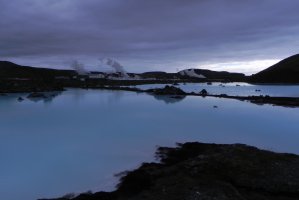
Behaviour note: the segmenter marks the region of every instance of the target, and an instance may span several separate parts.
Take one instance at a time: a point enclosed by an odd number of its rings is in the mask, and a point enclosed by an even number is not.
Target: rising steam
[[[75,60],[73,62],[72,60],[71,67],[71,68],[75,70],[78,74],[83,75],[88,73],[89,72],[85,69],[84,64],[79,62],[80,61]]]
[[[127,77],[128,77],[128,75],[126,71],[125,71],[123,66],[118,62],[110,58],[105,58],[107,59],[100,59],[101,63],[102,64],[103,64],[112,68],[115,73],[120,73],[122,76]]]

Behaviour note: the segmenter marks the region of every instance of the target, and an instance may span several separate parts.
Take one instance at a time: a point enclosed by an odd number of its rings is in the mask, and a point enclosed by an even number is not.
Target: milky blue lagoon
[[[52,99],[47,100],[18,102],[17,97],[24,96],[28,94],[17,94],[5,96],[0,96],[0,189],[1,199],[10,200],[30,200],[45,197],[58,197],[70,192],[79,192],[105,190],[112,190],[117,182],[114,174],[130,169],[135,169],[142,161],[153,161],[156,145],[167,146],[174,146],[176,142],[196,141],[222,143],[243,143],[274,151],[281,152],[299,153],[299,109],[266,105],[262,106],[236,100],[228,99],[193,97],[187,97],[181,100],[164,97],[155,97],[147,94],[121,91],[69,89]],[[280,96],[284,93],[293,96],[299,95],[299,86],[261,86],[262,90]],[[246,86],[230,86],[239,90]],[[194,87],[194,83],[183,87]],[[213,85],[209,88],[205,85],[205,89],[211,90]],[[219,108],[212,108],[215,104]]]
[[[244,96],[255,95],[253,96],[266,95],[280,97],[282,96],[287,97],[299,97],[299,85],[256,85],[245,83],[240,83],[236,82],[232,83],[217,83],[212,83],[212,85],[207,85],[207,83],[191,83],[185,84],[181,83],[175,87],[179,87],[187,92],[199,92],[203,89],[205,89],[211,94],[219,95],[224,94],[235,96]],[[150,84],[146,85],[142,85],[137,86],[135,87],[143,89],[158,88],[163,87],[167,84]]]

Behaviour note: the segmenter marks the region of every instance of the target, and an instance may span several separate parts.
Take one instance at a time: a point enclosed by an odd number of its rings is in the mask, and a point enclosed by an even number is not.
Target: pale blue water
[[[237,82],[233,83],[213,83],[212,85],[208,85],[205,83],[191,83],[185,84],[181,83],[175,87],[179,87],[187,92],[199,92],[203,89],[205,89],[211,94],[217,94],[215,95],[224,94],[236,96],[238,95],[241,96],[247,96],[252,95],[256,96],[261,95],[278,96],[291,97],[299,97],[299,85],[256,85],[245,83],[240,83]],[[156,88],[160,88],[165,86],[167,84],[150,84],[146,85],[140,85],[135,87],[145,89]]]
[[[117,181],[113,174],[137,167],[141,162],[154,160],[154,152],[157,145],[172,146],[177,142],[196,141],[222,143],[244,143],[270,150],[281,152],[299,153],[299,108],[276,107],[269,105],[260,106],[243,101],[215,98],[187,97],[183,100],[171,99],[164,97],[155,97],[145,94],[121,91],[83,90],[67,90],[52,100],[34,102],[27,99],[21,103],[16,100],[19,95],[0,96],[0,199],[11,200],[30,200],[45,197],[58,197],[70,192],[83,192],[89,190],[112,190]],[[212,107],[218,105],[217,109]]]

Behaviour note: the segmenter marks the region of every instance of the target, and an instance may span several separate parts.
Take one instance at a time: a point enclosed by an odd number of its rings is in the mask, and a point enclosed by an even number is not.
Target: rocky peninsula
[[[137,92],[142,93],[146,93],[151,95],[162,96],[167,96],[171,98],[183,98],[187,96],[213,97],[220,98],[230,99],[234,99],[242,101],[247,101],[258,105],[269,104],[277,106],[292,107],[299,107],[299,98],[295,97],[272,97],[267,95],[251,96],[235,96],[224,94],[210,94],[206,89],[202,89],[199,93],[193,92],[186,92],[179,88],[171,85],[167,85],[163,88],[145,89],[147,90],[145,90],[134,87],[130,87],[122,86],[124,87],[116,86],[103,86],[91,87],[94,89],[117,90]]]

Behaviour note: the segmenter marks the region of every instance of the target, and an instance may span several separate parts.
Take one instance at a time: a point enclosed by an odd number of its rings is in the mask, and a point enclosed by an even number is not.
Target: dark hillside
[[[32,79],[38,79],[36,80],[43,79],[52,79],[56,76],[72,76],[76,74],[76,72],[71,70],[59,70],[53,69],[39,68],[24,66],[18,65],[11,62],[5,61],[0,61],[0,79],[5,79],[22,78],[27,79],[25,78]]]
[[[287,58],[268,68],[258,73],[251,76],[250,79],[251,82],[264,83],[299,83],[299,54],[298,54]]]

